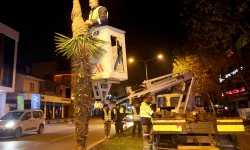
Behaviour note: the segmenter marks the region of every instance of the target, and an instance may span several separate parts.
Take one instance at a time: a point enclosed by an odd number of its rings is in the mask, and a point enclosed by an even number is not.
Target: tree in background
[[[244,49],[250,39],[250,35],[249,33],[250,29],[249,22],[249,7],[250,1],[248,0],[210,0],[184,0],[184,9],[181,15],[186,26],[187,26],[189,33],[189,37],[192,42],[197,48],[197,50],[209,53],[213,56],[214,55],[221,55],[231,53],[235,54],[230,58],[234,60],[231,65],[235,66],[239,71],[240,77],[246,86],[250,91],[250,88],[245,79],[244,72],[240,69],[241,65],[245,63],[243,60],[242,49]]]
[[[179,48],[174,51],[179,53],[175,54],[175,56],[173,61],[173,72],[177,72],[185,70],[190,71],[193,73],[196,83],[196,85],[193,92],[205,95],[209,98],[210,102],[220,99],[221,95],[221,86],[219,82],[218,78],[221,72],[221,68],[223,64],[223,61],[219,61],[222,59],[221,58],[218,54],[216,57],[216,55],[212,57],[207,54],[203,53],[197,53],[201,51],[198,51],[193,50],[187,46],[185,47],[179,47]]]
[[[72,83],[74,99],[74,115],[75,131],[77,142],[77,150],[81,150],[86,149],[86,141],[88,133],[88,126],[91,110],[91,95],[92,89],[91,84],[92,66],[91,59],[100,59],[106,51],[100,47],[107,42],[96,39],[92,37],[88,34],[88,27],[85,23],[82,17],[82,13],[80,4],[78,0],[73,0],[73,7],[71,16],[72,22],[72,27],[73,37],[71,38],[65,36],[57,33],[57,36],[55,37],[56,45],[56,52],[61,53],[65,56],[67,56],[67,59],[71,59]]]

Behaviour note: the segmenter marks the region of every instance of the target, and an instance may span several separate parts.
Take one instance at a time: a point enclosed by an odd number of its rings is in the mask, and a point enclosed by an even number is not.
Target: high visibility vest
[[[111,121],[111,110],[108,111],[108,115],[106,109],[103,109],[104,113],[104,121]]]
[[[142,102],[140,108],[140,117],[141,117],[151,118],[152,113],[153,115],[153,111],[150,106],[150,104],[149,106],[146,102]]]
[[[103,6],[99,6],[93,10],[90,11],[88,20],[92,20],[92,19],[96,20],[100,19],[99,13],[99,9]],[[107,18],[108,16],[108,11],[107,13]]]
[[[124,108],[120,107],[119,111],[121,115],[123,112],[124,114]],[[114,111],[114,115],[118,114],[117,113],[115,108]],[[124,123],[125,121],[126,120],[121,121]]]
[[[121,107],[119,110],[120,113],[124,113],[124,108]],[[114,114],[116,114],[117,113],[115,108],[114,110]]]
[[[137,109],[133,108],[133,115],[134,121],[139,121],[140,119],[140,115],[136,113],[138,112],[135,110]]]

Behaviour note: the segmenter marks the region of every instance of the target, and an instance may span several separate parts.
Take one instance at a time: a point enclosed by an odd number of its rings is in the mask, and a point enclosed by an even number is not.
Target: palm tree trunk
[[[86,141],[88,133],[88,125],[90,116],[91,108],[91,97],[90,99],[91,93],[91,79],[90,77],[91,71],[90,56],[85,49],[85,47],[79,47],[80,54],[76,54],[71,57],[71,65],[73,77],[72,83],[74,87],[75,102],[74,107],[74,115],[75,131],[77,143],[77,150],[85,150],[86,148]],[[88,31],[88,27],[85,23],[82,17],[82,13],[80,4],[79,0],[73,0],[72,18],[72,27],[73,37],[81,35],[86,35]]]
[[[74,115],[75,131],[77,143],[77,150],[85,150],[86,148],[86,141],[88,133],[88,125],[90,116],[91,108],[91,79],[89,75],[91,74],[91,66],[89,58],[89,56],[85,51],[81,51],[83,52],[81,56],[73,56],[71,60],[72,65],[71,63],[73,78],[72,83],[75,88],[74,92],[75,96],[74,110],[75,108]]]
[[[63,53],[63,56],[67,56],[67,59],[71,57],[72,80],[71,85],[72,83],[72,92],[75,98],[74,101],[74,115],[75,131],[77,143],[77,150],[86,150],[86,142],[88,134],[88,126],[91,110],[91,96],[92,92],[91,79],[92,72],[91,71],[92,67],[91,60],[93,58],[97,59],[97,60],[101,58],[106,51],[106,50],[99,46],[107,42],[105,42],[88,36],[88,25],[84,21],[82,17],[82,13],[80,4],[78,0],[73,0],[73,7],[71,16],[72,22],[72,27],[73,37],[69,38],[66,36],[57,33],[56,39],[55,39],[57,43],[56,52]]]

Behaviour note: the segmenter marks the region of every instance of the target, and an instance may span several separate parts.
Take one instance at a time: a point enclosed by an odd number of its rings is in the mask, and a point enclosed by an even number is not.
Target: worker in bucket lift
[[[116,106],[114,110],[113,111],[114,117],[113,119],[115,124],[116,134],[116,138],[122,137],[123,139],[123,126],[125,122],[126,124],[125,119],[125,115],[124,108],[119,105],[121,104],[116,104]]]
[[[141,103],[140,110],[140,122],[142,126],[143,137],[144,141],[144,149],[148,149],[147,148],[152,141],[152,137],[150,136],[151,128],[152,124],[151,119],[154,113],[150,106],[149,98],[146,96],[143,97],[143,102]]]
[[[86,21],[87,22],[85,23],[89,25],[89,27],[94,27],[103,26],[108,24],[108,12],[106,7],[102,6],[99,5],[99,0],[89,0],[89,5],[91,9],[91,11],[90,11],[88,20]]]
[[[134,122],[132,133],[132,137],[136,136],[135,135],[136,126],[138,126],[138,136],[140,139],[141,135],[141,130],[140,115],[140,103],[136,101],[132,112],[133,112],[133,124]]]
[[[112,115],[111,110],[110,110],[108,105],[104,105],[102,116],[103,121],[104,119],[104,126],[105,136],[106,140],[108,138],[109,140],[110,136],[111,127]]]

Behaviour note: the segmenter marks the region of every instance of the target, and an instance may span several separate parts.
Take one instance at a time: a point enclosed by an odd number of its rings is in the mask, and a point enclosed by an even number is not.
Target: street
[[[0,139],[0,150],[71,150],[75,149],[76,145],[76,142],[74,134],[74,125],[72,124],[64,123],[62,124],[48,124],[47,123],[46,128],[44,133],[40,135],[36,133],[25,135],[19,139],[14,139],[7,137],[3,138],[2,136]],[[92,147],[94,143],[102,141],[104,138],[104,127],[103,123],[101,119],[93,118],[91,118],[89,126],[89,135],[87,141],[87,146],[88,148]],[[249,141],[250,137],[250,126],[246,127],[246,134],[237,136],[242,150],[248,150],[250,145]],[[115,129],[113,123],[112,125],[112,134],[116,133],[115,132]]]
[[[63,124],[47,124],[44,133],[40,135],[36,133],[25,135],[19,139],[5,138],[0,137],[0,150],[58,150],[70,150],[75,148],[76,146],[76,142],[74,134],[74,125],[65,123]],[[88,147],[104,138],[104,127],[103,123],[101,119],[92,118],[90,121],[89,128],[89,135],[87,141],[87,145]],[[112,133],[114,133],[114,125],[112,125]]]

